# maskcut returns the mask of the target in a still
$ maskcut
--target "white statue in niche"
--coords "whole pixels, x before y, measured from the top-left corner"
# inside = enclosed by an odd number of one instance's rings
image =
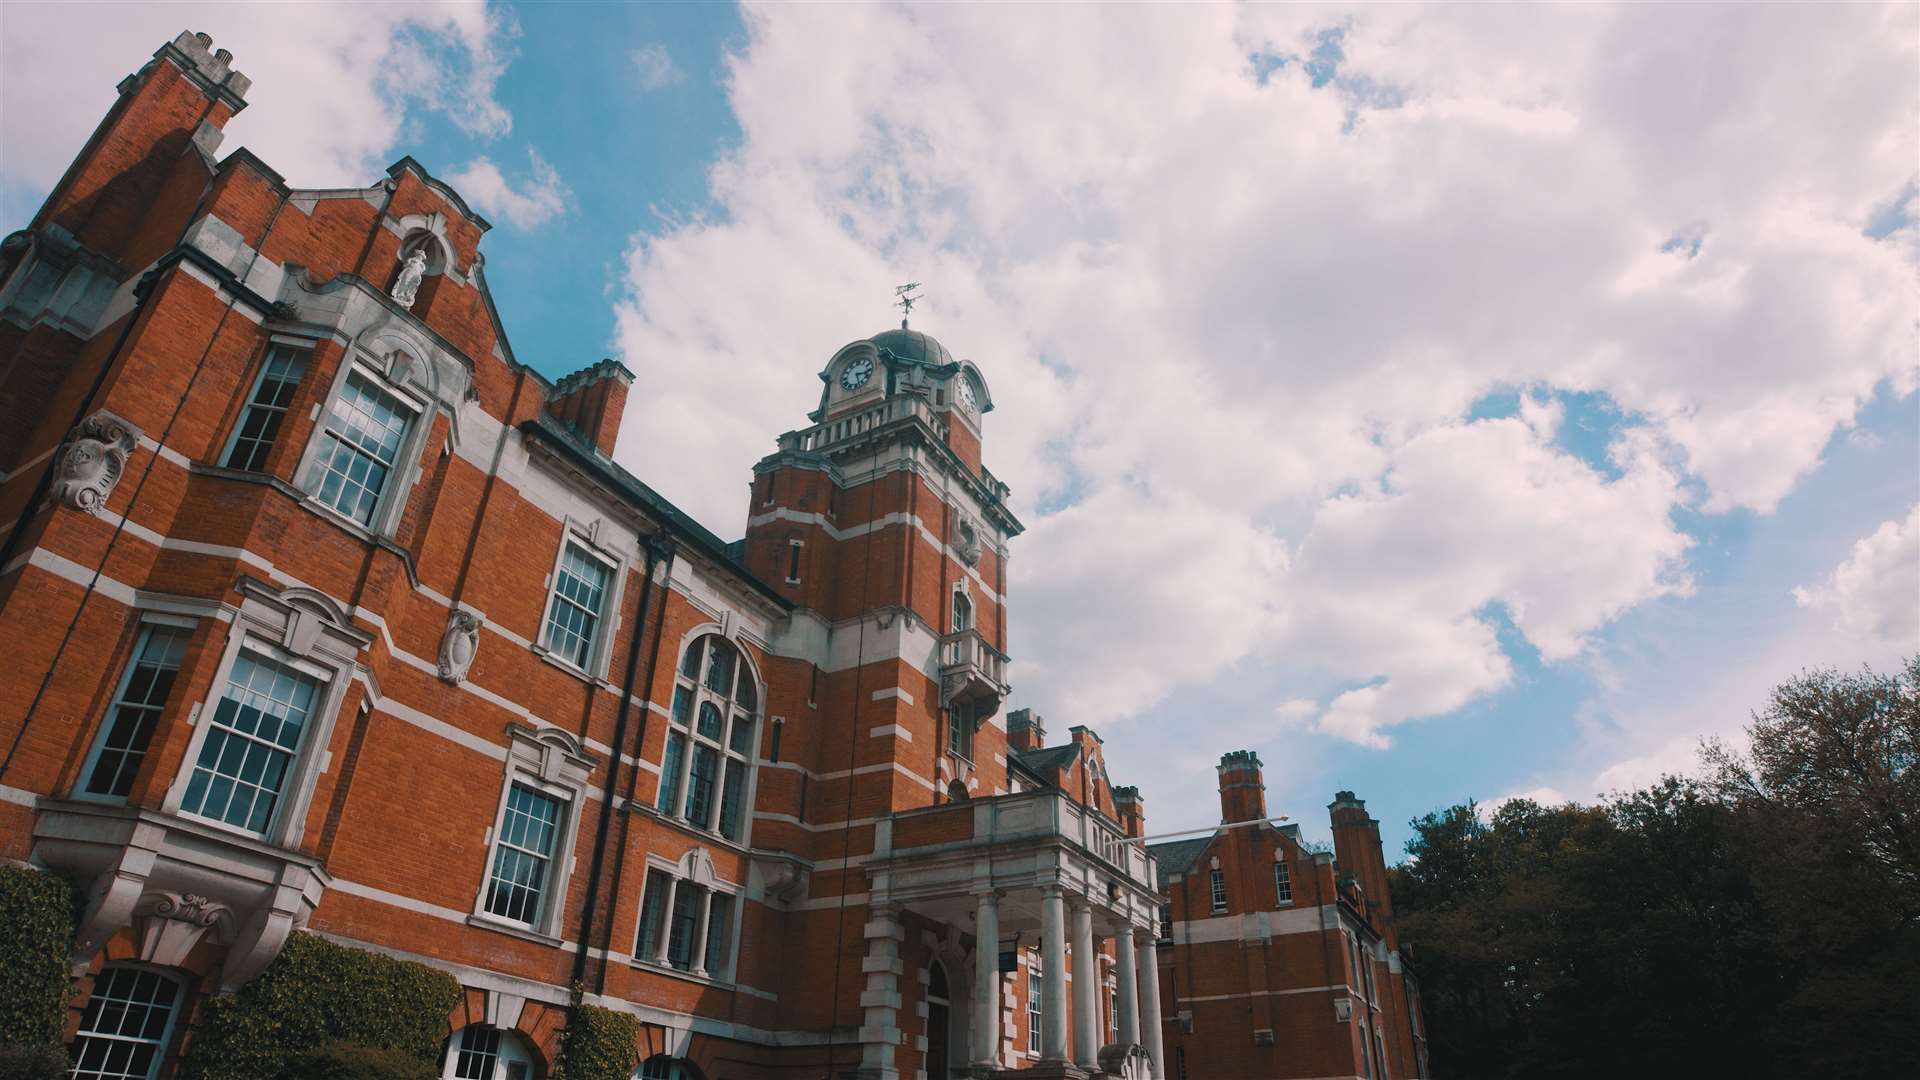
[[[404,307],[410,310],[417,297],[418,291],[426,271],[426,258],[424,247],[416,247],[405,259],[400,275],[392,290],[391,296]]]
[[[457,685],[464,679],[477,653],[479,629],[482,621],[480,616],[468,610],[456,608],[451,613],[440,647],[438,665],[440,678]]]

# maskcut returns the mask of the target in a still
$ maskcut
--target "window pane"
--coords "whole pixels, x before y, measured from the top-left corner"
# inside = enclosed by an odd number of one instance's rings
[[[468,1025],[459,1036],[453,1075],[457,1080],[493,1080],[499,1056],[500,1029],[485,1025]]]
[[[674,723],[683,728],[688,726],[690,718],[693,696],[693,691],[685,686],[676,686],[672,706],[672,718]]]
[[[742,804],[746,795],[747,768],[740,760],[728,759],[725,764],[723,790],[720,817],[720,830],[727,839],[738,839]]]
[[[753,720],[745,714],[736,713],[729,736],[729,749],[735,753],[750,756],[754,748],[753,737]]]
[[[554,594],[550,607],[546,632],[546,647],[574,665],[585,668],[591,661],[596,631],[601,620],[602,608],[610,574],[607,566],[590,556],[579,546],[570,542],[566,546],[554,583]]]
[[[560,800],[516,783],[511,787],[499,831],[486,908],[490,914],[531,925],[539,920],[551,861],[560,826],[562,807]]]
[[[697,914],[697,901],[704,895],[704,891],[691,885],[684,885],[676,890],[671,922],[668,955],[669,965],[686,971],[691,965],[692,942]]]
[[[226,690],[214,711],[182,807],[184,811],[264,834],[267,830],[310,713],[317,685],[313,680],[281,664],[243,651],[236,659]]]
[[[698,731],[701,736],[716,740],[720,738],[724,721],[720,709],[712,701],[702,702],[700,707]]]
[[[164,1045],[178,997],[178,983],[157,973],[133,968],[105,968],[96,981],[70,1052],[76,1066],[69,1076],[83,1080],[151,1080],[164,1056]]]
[[[717,977],[722,973],[729,958],[728,939],[731,932],[731,909],[732,897],[724,893],[713,893],[708,922],[704,967],[709,974]]]
[[[699,677],[707,639],[701,637],[691,645],[684,656],[681,667],[681,674],[694,679]]]
[[[681,764],[685,749],[685,736],[675,733],[669,733],[663,757],[660,785],[655,808],[663,814],[671,814],[678,801]]]
[[[166,705],[191,632],[180,628],[152,626],[143,631],[118,696],[110,706],[97,755],[83,787],[88,793],[120,798],[126,797],[145,755],[157,720]]]
[[[738,687],[735,696],[735,702],[749,711],[755,710],[757,703],[757,693],[754,676],[746,664],[742,663],[739,667]]]
[[[642,909],[641,921],[635,953],[640,960],[652,960],[657,950],[666,896],[671,887],[671,878],[659,871],[648,871]]]
[[[731,647],[722,641],[715,641],[712,645],[706,681],[707,688],[724,695],[729,693],[733,688],[733,676],[735,655]]]
[[[688,794],[685,815],[689,822],[700,827],[707,827],[710,822],[710,804],[717,770],[718,754],[714,748],[703,744],[698,744],[694,747],[688,785]]]
[[[412,415],[396,397],[378,388],[357,371],[352,372],[326,415],[320,453],[316,456],[308,485],[322,502],[364,524],[369,524],[404,439]]]

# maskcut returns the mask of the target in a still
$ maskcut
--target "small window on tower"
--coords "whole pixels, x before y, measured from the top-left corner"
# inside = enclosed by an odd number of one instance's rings
[[[795,539],[789,541],[789,564],[786,577],[788,583],[797,583],[800,579],[800,564],[803,542]]]

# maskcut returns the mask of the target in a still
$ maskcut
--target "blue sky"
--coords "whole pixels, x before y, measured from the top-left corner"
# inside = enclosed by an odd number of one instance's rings
[[[1013,547],[1014,705],[1102,732],[1116,778],[1141,783],[1156,830],[1209,824],[1218,754],[1253,747],[1265,758],[1271,805],[1324,837],[1324,804],[1342,787],[1366,797],[1395,855],[1414,816],[1462,799],[1584,799],[1688,767],[1700,737],[1733,737],[1768,688],[1809,664],[1889,666],[1920,647],[1920,374],[1916,364],[1916,9],[1910,5],[1517,8],[1285,6],[1150,8],[648,5],[121,6],[115,10],[19,2],[0,8],[0,215],[22,224],[111,99],[113,84],[183,26],[209,31],[256,84],[230,134],[302,186],[364,184],[410,153],[488,214],[487,274],[518,355],[552,377],[613,355],[640,373],[620,445],[621,460],[724,535],[739,533],[750,465],[814,405],[819,365],[840,345],[889,325],[893,283],[927,284],[916,322],[986,371],[998,409],[988,418],[987,457],[1030,529]],[[81,33],[90,47],[57,54],[31,45]]]

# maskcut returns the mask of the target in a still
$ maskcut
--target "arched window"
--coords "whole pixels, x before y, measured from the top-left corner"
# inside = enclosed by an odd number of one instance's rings
[[[758,684],[749,664],[736,648],[719,635],[709,634],[694,640],[683,655],[674,696],[655,809],[702,829],[714,829],[730,841],[741,838],[754,752]]]
[[[535,1060],[525,1041],[516,1033],[484,1024],[473,1024],[450,1036],[444,1049],[440,1076],[445,1080],[535,1080],[537,1073]]]
[[[970,795],[964,783],[960,779],[956,779],[948,785],[947,793],[949,800],[953,802],[969,801]]]
[[[972,629],[973,609],[970,599],[964,590],[957,589],[953,592],[951,630],[952,633],[960,633]]]
[[[102,970],[95,982],[70,1051],[74,1066],[69,1076],[81,1080],[153,1080],[164,1058],[180,996],[180,985],[175,979],[151,970],[129,967],[109,967]]]
[[[689,1062],[663,1054],[659,1054],[651,1057],[641,1064],[637,1080],[704,1080],[698,1069]]]

